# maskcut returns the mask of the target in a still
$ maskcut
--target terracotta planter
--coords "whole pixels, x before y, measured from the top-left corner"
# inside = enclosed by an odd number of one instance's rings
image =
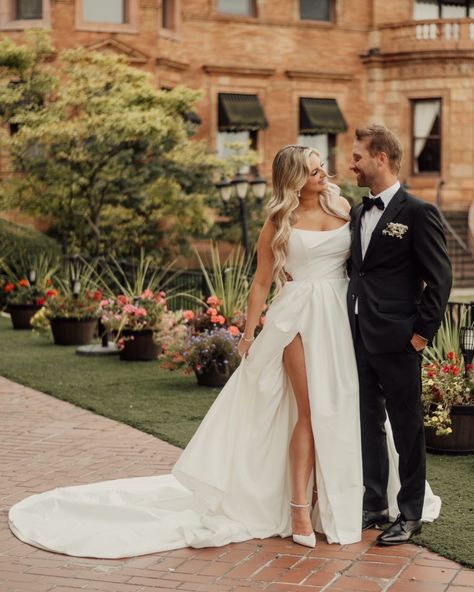
[[[154,331],[150,329],[141,331],[123,330],[120,335],[125,339],[123,348],[120,352],[120,359],[126,361],[155,361],[161,352],[161,347],[154,342]]]
[[[50,322],[53,335],[54,343],[58,345],[85,345],[91,342],[97,327],[97,319],[56,318],[52,318]]]
[[[454,454],[474,454],[474,405],[455,405],[451,410],[450,418],[451,417],[453,433],[447,436],[436,436],[434,428],[425,428],[426,444],[428,451],[437,453]]]
[[[220,373],[215,367],[211,367],[199,372],[195,371],[196,376],[198,385],[202,386],[213,387],[223,387],[229,379],[230,375]]]
[[[28,305],[12,304],[7,306],[7,312],[10,314],[12,323],[14,329],[21,330],[30,330],[31,326],[30,322],[32,318],[36,313],[36,312],[43,307],[39,305]]]

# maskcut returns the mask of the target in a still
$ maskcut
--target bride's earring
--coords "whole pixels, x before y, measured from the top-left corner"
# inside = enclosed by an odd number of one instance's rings
[[[299,191],[298,189],[296,193],[298,199],[300,199],[301,193],[300,189]]]

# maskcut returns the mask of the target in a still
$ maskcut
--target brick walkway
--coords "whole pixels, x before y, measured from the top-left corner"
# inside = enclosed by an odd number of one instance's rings
[[[361,543],[343,547],[319,542],[315,550],[307,550],[286,539],[270,539],[201,550],[186,549],[122,560],[102,560],[75,558],[49,553],[21,543],[10,532],[7,525],[7,511],[12,504],[29,495],[63,485],[81,484],[117,478],[167,473],[179,454],[179,449],[129,427],[91,413],[14,383],[0,377],[0,490],[2,518],[0,528],[0,592],[75,592],[79,590],[109,592],[167,592],[174,591],[217,592],[242,592],[264,590],[268,592],[340,591],[353,592],[474,592],[474,572],[413,545],[406,545],[393,548],[374,547],[375,530],[366,533]]]

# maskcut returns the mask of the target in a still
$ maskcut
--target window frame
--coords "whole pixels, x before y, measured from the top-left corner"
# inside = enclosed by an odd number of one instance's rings
[[[0,8],[0,30],[22,30],[34,28],[51,28],[51,0],[42,0],[42,19],[16,19],[17,11],[16,0],[4,0]]]
[[[438,5],[438,15],[437,20],[451,20],[448,18],[442,17],[442,12],[443,0],[436,0]],[[466,13],[464,17],[458,17],[461,18],[470,18],[469,14],[470,12],[470,0],[461,0],[465,3]],[[413,13],[414,15],[415,5],[418,3],[417,0],[414,0],[413,7]],[[419,19],[422,20],[424,19]]]
[[[439,96],[434,97],[418,97],[410,99],[411,117],[411,163],[410,167],[411,171],[411,176],[416,177],[441,177],[443,168],[443,97]],[[421,137],[415,136],[415,108],[417,102],[438,101],[440,106],[439,113],[439,127],[440,131],[439,136],[434,136],[428,135],[423,138]],[[416,172],[415,167],[415,143],[417,139],[425,139],[439,139],[439,171],[434,171]]]
[[[110,23],[86,21],[84,18],[84,0],[76,0],[75,28],[79,31],[110,32],[137,34],[138,32],[138,17],[139,13],[138,0],[123,0],[126,5],[124,11],[128,22],[120,23]]]
[[[334,24],[336,21],[336,0],[327,0],[329,3],[329,19],[320,19],[302,18],[301,13],[301,0],[298,0],[298,18],[300,22],[305,23],[315,23],[322,24],[320,23]]]

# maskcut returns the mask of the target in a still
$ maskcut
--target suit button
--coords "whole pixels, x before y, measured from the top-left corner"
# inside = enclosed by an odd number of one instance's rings
[[[359,277],[364,277],[365,276],[365,272],[360,272],[359,275]]]
[[[352,294],[351,298],[352,296],[352,300],[355,300],[356,299],[356,295],[354,294]]]

